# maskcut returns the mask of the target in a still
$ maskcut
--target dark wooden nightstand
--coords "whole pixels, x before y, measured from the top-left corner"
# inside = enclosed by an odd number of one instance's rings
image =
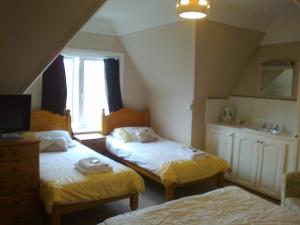
[[[88,147],[96,151],[101,154],[105,155],[107,154],[106,147],[106,136],[103,135],[99,133],[93,133],[91,134],[78,134],[73,136],[75,140],[79,141],[79,142]]]

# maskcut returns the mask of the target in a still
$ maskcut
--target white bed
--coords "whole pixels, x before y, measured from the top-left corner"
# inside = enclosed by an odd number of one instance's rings
[[[173,201],[160,205],[151,207],[117,216],[109,219],[99,225],[300,225],[300,216],[293,212],[260,198],[237,187],[232,187],[234,186],[216,190],[202,195],[188,197]]]
[[[51,213],[53,204],[66,204],[79,203],[99,200],[124,195],[129,193],[140,192],[144,192],[144,186],[142,178],[133,170],[102,155],[92,150],[76,141],[72,142],[76,145],[64,152],[60,152],[40,153],[40,194],[48,213]],[[96,157],[113,167],[113,171],[99,174],[86,176],[79,172],[75,167],[75,165],[81,158]]]
[[[110,153],[110,157],[132,168],[147,177],[163,185],[165,192],[165,200],[171,200],[174,196],[174,189],[195,183],[202,182],[204,179],[211,178],[215,179],[217,187],[223,187],[224,181],[224,172],[229,169],[230,165],[224,160],[215,156],[211,156],[207,158],[198,160],[193,160],[182,157],[179,150],[182,146],[181,144],[162,139],[152,142],[142,140],[143,136],[141,133],[151,133],[149,127],[149,115],[148,110],[141,112],[132,109],[124,108],[107,115],[102,111],[102,125],[101,132],[105,135],[113,134],[113,136],[128,143],[122,143],[110,136],[107,137],[107,148]],[[148,143],[139,143],[136,141],[146,142]]]
[[[51,225],[60,225],[61,215],[68,213],[73,212],[106,203],[122,199],[130,198],[130,209],[135,210],[138,206],[138,193],[144,191],[144,182],[140,175],[133,170],[118,163],[88,148],[75,141],[75,147],[67,149],[67,151],[47,153],[40,153],[40,195],[45,205],[46,212],[51,213]],[[42,110],[32,111],[31,128],[31,132],[46,132],[51,138],[47,141],[41,142],[40,147],[41,152],[45,150],[42,146],[46,147],[48,152],[51,148],[44,146],[51,140],[59,138],[61,145],[62,143],[61,137],[53,137],[59,134],[63,135],[64,142],[68,142],[67,147],[72,147],[68,144],[73,140],[68,136],[72,133],[70,112],[68,109],[65,116],[54,114],[50,112]],[[113,167],[113,171],[92,175],[83,175],[75,169],[75,164],[79,160],[88,157],[97,157],[102,161],[107,163]],[[54,135],[52,130],[64,130],[58,132]]]
[[[162,182],[167,185],[173,183],[183,183],[206,178],[223,171],[229,168],[229,165],[222,159],[211,155],[205,158],[191,160],[187,155],[183,154],[185,145],[165,139],[159,137],[157,141],[147,143],[131,142],[126,143],[111,135],[108,135],[106,139],[106,146],[109,152],[118,157],[135,164],[142,168],[147,170],[159,176]]]

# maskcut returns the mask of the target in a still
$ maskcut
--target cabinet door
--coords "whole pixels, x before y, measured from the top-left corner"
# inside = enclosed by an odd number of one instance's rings
[[[243,185],[247,186],[251,188],[255,188],[256,173],[258,162],[258,150],[260,145],[259,143],[258,136],[252,135],[247,134],[237,133],[235,139],[234,148],[233,161],[233,165],[232,174],[234,181]]]
[[[260,145],[259,152],[259,156],[256,185],[256,189],[269,195],[278,198],[280,197],[281,187],[281,180],[282,176],[285,171],[286,153],[287,147],[287,143],[273,139],[263,138]]]
[[[228,131],[213,129],[207,129],[206,132],[205,147],[205,151],[206,151],[211,154],[216,155],[224,159],[230,164],[232,164],[232,151],[233,145],[234,135],[233,131]]]

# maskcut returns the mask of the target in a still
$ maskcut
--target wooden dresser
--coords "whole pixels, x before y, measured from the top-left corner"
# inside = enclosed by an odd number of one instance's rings
[[[41,207],[39,197],[39,143],[36,139],[30,138],[23,138],[21,139],[12,141],[0,140],[0,225],[34,225],[42,223]]]

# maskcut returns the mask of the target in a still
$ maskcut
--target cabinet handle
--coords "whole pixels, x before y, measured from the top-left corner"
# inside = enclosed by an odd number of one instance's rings
[[[261,141],[257,140],[256,139],[256,143],[259,143]]]
[[[262,141],[260,141],[260,144],[264,144],[264,142]]]
[[[300,136],[296,135],[295,134],[294,138],[298,138]]]

